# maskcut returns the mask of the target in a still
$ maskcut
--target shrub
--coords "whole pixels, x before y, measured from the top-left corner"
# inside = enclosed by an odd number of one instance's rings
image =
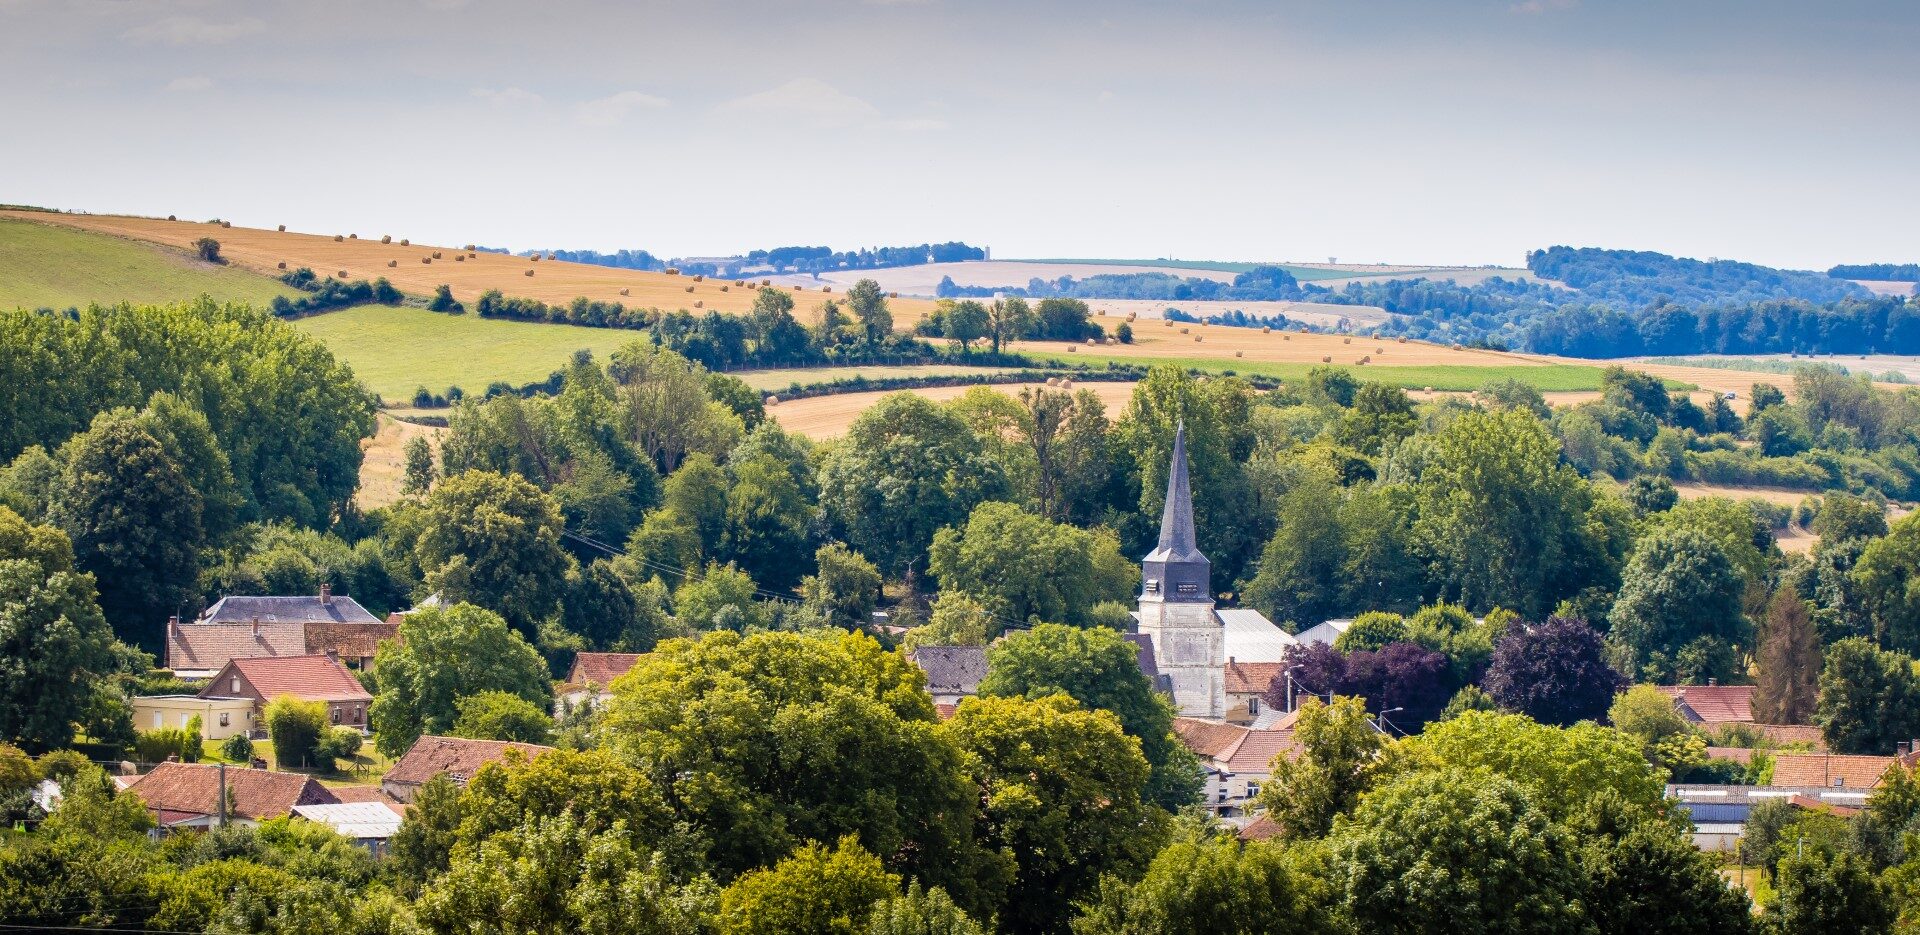
[[[317,764],[330,769],[336,760],[350,759],[357,755],[364,743],[364,736],[359,730],[348,727],[333,727],[322,734],[315,746],[314,751]]]
[[[252,740],[244,733],[237,733],[225,739],[220,748],[222,758],[231,762],[249,763],[254,755],[254,748]]]
[[[212,238],[201,238],[194,242],[195,251],[201,260],[211,263],[218,263],[222,262],[220,242]]]
[[[187,728],[161,728],[136,733],[134,745],[137,761],[153,763],[166,761],[170,757],[177,757],[180,762],[190,763],[198,761],[201,750],[201,741],[197,731],[191,731]]]
[[[323,702],[305,701],[283,694],[268,704],[265,710],[265,720],[280,766],[312,766],[323,765],[320,748],[323,739],[329,731],[327,707]]]

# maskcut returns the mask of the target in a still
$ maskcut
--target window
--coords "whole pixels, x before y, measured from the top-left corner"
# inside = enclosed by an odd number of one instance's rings
[[[237,696],[240,692],[240,679],[238,675],[231,677],[230,686],[230,693]]]
[[[1246,785],[1246,798],[1252,799],[1258,796],[1260,789],[1260,783],[1255,781],[1249,781]]]
[[[164,727],[164,712],[156,711],[153,715],[153,729],[160,729]]]
[[[341,710],[338,706],[331,708],[331,721],[334,725],[338,725],[341,720]]]
[[[230,712],[220,712],[218,719],[218,724],[222,727],[227,727],[230,723]]]
[[[1257,696],[1249,699],[1248,704],[1249,710],[1249,714],[1257,716],[1260,712],[1261,701]]]

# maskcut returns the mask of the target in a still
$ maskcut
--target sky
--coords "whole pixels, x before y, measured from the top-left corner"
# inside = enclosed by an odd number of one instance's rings
[[[1081,257],[1520,265],[1527,250],[1554,244],[1635,248],[1814,269],[1840,262],[1920,261],[1920,2],[1741,0],[1345,0],[1341,2],[901,0],[667,3],[542,0],[0,0],[0,202],[102,212],[225,218],[238,224],[516,248],[647,249],[663,256],[719,255],[790,244],[854,247],[956,240],[990,246],[996,258]]]

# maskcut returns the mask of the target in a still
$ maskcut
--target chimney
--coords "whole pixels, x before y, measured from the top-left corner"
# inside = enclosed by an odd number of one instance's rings
[[[181,622],[180,617],[176,615],[169,617],[168,625],[170,634],[178,633]]]
[[[1717,678],[1713,677],[1709,677],[1707,681],[1707,686],[1712,687],[1717,686]]]
[[[338,663],[339,661],[339,657],[337,648],[330,648],[325,651],[324,655],[332,661]]]
[[[332,600],[332,594],[331,585],[323,583],[319,589],[319,602],[324,605],[329,605]]]
[[[1910,751],[1910,745],[1908,741],[1898,741],[1896,744],[1896,758],[1905,758]]]
[[[252,634],[257,639],[260,634],[260,621],[257,616],[251,619]]]

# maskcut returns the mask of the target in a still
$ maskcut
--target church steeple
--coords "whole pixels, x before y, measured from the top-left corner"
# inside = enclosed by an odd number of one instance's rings
[[[1178,425],[1169,469],[1168,484],[1157,547],[1143,559],[1143,598],[1172,602],[1211,603],[1210,562],[1197,548],[1184,436],[1184,422]]]

